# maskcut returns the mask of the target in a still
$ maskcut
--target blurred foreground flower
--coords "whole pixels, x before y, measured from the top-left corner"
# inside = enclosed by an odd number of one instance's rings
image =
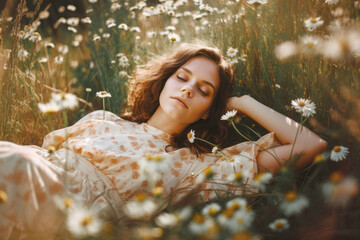
[[[304,20],[305,27],[310,31],[313,31],[323,24],[324,22],[325,21],[321,20],[321,17],[317,17],[315,18],[314,17]]]
[[[335,146],[332,150],[330,155],[330,159],[333,161],[337,162],[342,160],[346,158],[346,157],[349,153],[349,151],[347,147],[341,146]]]
[[[276,58],[280,60],[285,60],[290,57],[296,54],[297,54],[298,50],[297,46],[294,42],[290,41],[286,41],[276,46],[275,51],[274,50]]]
[[[199,213],[195,213],[192,218],[192,222],[191,220],[188,226],[188,227],[192,234],[198,235],[208,233],[210,229],[214,227],[215,226],[215,222],[211,219],[205,217],[203,214]]]
[[[3,203],[7,201],[8,197],[5,191],[1,190],[0,191],[0,203]]]
[[[338,4],[340,0],[325,0],[325,2],[329,5],[334,5]]]
[[[288,229],[289,227],[289,223],[287,219],[281,218],[279,219],[277,219],[273,221],[273,222],[269,224],[269,228],[273,230],[273,231],[280,232],[281,232]]]
[[[63,93],[55,94],[57,93],[52,93],[52,101],[53,101],[59,105],[61,109],[73,109],[77,107],[78,106],[78,102],[77,98],[74,94],[68,93]]]
[[[342,173],[338,171],[334,171],[330,176],[330,180],[322,185],[322,191],[325,199],[330,205],[335,206],[345,207],[348,203],[351,198],[358,196],[358,191],[359,189],[358,184],[356,179],[352,177],[344,177]]]
[[[152,199],[148,198],[146,194],[144,193],[140,193],[136,195],[136,200],[134,201],[128,202],[124,207],[124,211],[127,216],[132,219],[138,219],[145,218],[149,217],[154,214],[154,213],[157,209],[158,208],[156,204]]]
[[[317,112],[315,111],[316,107],[315,104],[309,100],[307,99],[299,98],[295,100],[292,100],[291,102],[292,106],[297,112],[301,113],[303,117],[309,117],[315,114]]]
[[[245,209],[239,208],[241,209],[236,210],[229,208],[223,210],[221,214],[217,217],[217,219],[220,225],[228,230],[233,233],[240,231],[247,230],[251,225],[255,217],[255,214],[249,209]]]
[[[101,219],[99,219],[96,213],[96,212],[86,209],[82,208],[74,208],[68,213],[67,220],[67,228],[75,237],[82,238],[90,236],[95,236],[101,231],[103,223]]]
[[[267,0],[246,0],[248,4],[260,5],[265,4],[269,1]]]
[[[272,173],[268,172],[264,173],[261,173],[257,174],[254,178],[254,183],[255,187],[261,191],[265,190],[267,184],[271,181],[272,177]]]
[[[53,114],[61,110],[60,105],[55,102],[48,102],[50,103],[42,104],[44,103],[39,103],[38,106],[41,112],[47,114]]]
[[[286,216],[288,216],[301,213],[303,209],[307,207],[309,205],[309,201],[308,200],[305,196],[299,195],[294,191],[290,191],[285,194],[282,203],[280,204],[280,208]]]
[[[219,213],[221,209],[221,206],[219,204],[214,202],[215,203],[210,203],[205,206],[202,210],[202,214],[207,217],[213,217]]]
[[[178,218],[175,214],[169,213],[163,212],[165,213],[161,213],[158,217],[155,218],[155,223],[159,226],[163,228],[169,228],[173,227],[177,224],[179,219]]]

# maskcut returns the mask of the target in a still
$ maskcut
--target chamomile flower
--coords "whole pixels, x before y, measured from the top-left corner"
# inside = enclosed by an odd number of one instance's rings
[[[218,147],[216,146],[215,145],[212,149],[212,153],[215,154],[218,152]]]
[[[66,226],[67,224],[67,228],[75,237],[82,238],[90,236],[95,236],[101,231],[103,224],[102,220],[99,218],[95,212],[87,209],[81,208],[75,208],[68,212]]]
[[[100,91],[96,93],[96,96],[102,98],[103,98],[111,97],[111,94],[105,91]]]
[[[236,48],[229,47],[227,51],[227,55],[230,57],[235,57],[238,52],[238,49]]]
[[[298,45],[291,41],[286,41],[277,45],[274,52],[277,59],[281,60],[285,60],[298,53]]]
[[[318,53],[319,49],[320,40],[318,37],[312,36],[305,36],[301,38],[301,49],[300,47],[301,52],[305,55],[313,55],[317,53]]]
[[[262,191],[263,190],[265,190],[266,184],[267,184],[271,181],[272,177],[272,173],[268,172],[264,173],[260,173],[255,176],[253,182],[254,182],[254,186],[258,189]]]
[[[269,1],[267,0],[246,0],[248,4],[261,5],[265,4]]]
[[[180,41],[180,36],[178,34],[170,32],[168,35],[169,40],[173,43],[174,42]]]
[[[226,204],[226,208],[231,209],[235,211],[240,210],[246,210],[247,206],[247,200],[243,198],[235,198],[231,200],[229,200]]]
[[[202,210],[202,214],[207,217],[213,217],[217,215],[220,211],[221,210],[221,206],[217,203],[209,203],[211,204],[207,204]]]
[[[215,174],[215,173],[212,167],[210,166],[206,167],[198,176],[197,175],[196,182],[194,183],[199,184],[205,181],[206,180],[212,179]]]
[[[221,120],[230,120],[236,116],[237,112],[237,110],[233,110],[231,111],[227,111],[227,113],[225,115],[221,116]]]
[[[161,213],[158,217],[155,218],[155,223],[159,226],[163,228],[170,228],[176,225],[179,221],[178,216],[177,218],[176,214],[169,213],[163,212],[165,213]]]
[[[142,219],[142,218],[151,216],[157,209],[158,208],[157,204],[144,193],[140,193],[136,195],[136,199],[133,201],[128,202],[124,207],[124,211],[126,215],[130,218],[135,219]]]
[[[194,130],[190,130],[190,131],[187,135],[187,137],[190,143],[194,143],[195,137],[195,131]]]
[[[273,222],[269,224],[269,228],[274,231],[277,232],[281,232],[288,229],[290,225],[289,224],[288,220],[283,218],[279,218],[281,219],[277,219],[273,221]]]
[[[334,5],[338,4],[340,0],[325,0],[325,2],[329,5]]]
[[[322,18],[320,17],[314,17],[304,20],[305,27],[309,30],[307,31],[313,31],[319,27],[319,26],[323,25],[324,21],[320,19]]]
[[[215,223],[214,222],[212,219],[206,218],[203,214],[199,213],[195,213],[192,218],[192,220],[189,224],[188,227],[191,233],[197,235],[203,234],[208,232],[209,229],[213,227]]]
[[[61,110],[61,108],[58,103],[51,101],[50,102],[45,104],[41,103],[38,104],[38,106],[41,112],[47,114],[53,114]]]
[[[57,207],[63,211],[69,211],[74,208],[74,199],[70,197],[56,196],[54,197],[54,201]]]
[[[64,59],[60,54],[58,57],[57,55],[54,59],[54,63],[57,64],[62,64],[64,60]]]
[[[128,30],[128,26],[124,23],[121,23],[118,27],[119,29],[127,31]]]
[[[247,230],[251,225],[255,217],[255,213],[250,210],[239,210],[241,211],[236,211],[233,217],[229,219],[228,220],[224,226],[225,227],[228,229],[233,233],[235,233],[240,231]]]
[[[335,171],[330,175],[330,179],[322,185],[322,190],[325,200],[331,205],[337,207],[345,207],[348,203],[351,198],[358,196],[359,189],[357,180],[353,177],[345,177],[340,171]]]
[[[315,104],[309,100],[307,99],[299,98],[295,100],[292,100],[291,102],[292,106],[297,112],[301,113],[303,117],[309,117],[315,114],[317,112],[315,111],[316,107]]]
[[[78,102],[77,98],[74,94],[68,93],[52,93],[52,101],[56,102],[60,107],[62,109],[73,109],[77,107],[78,106]]]
[[[330,158],[331,160],[336,162],[344,160],[349,153],[349,149],[347,147],[341,146],[335,146],[332,150],[330,156]]]
[[[301,213],[303,209],[307,207],[309,205],[309,201],[305,196],[299,195],[294,191],[288,191],[284,196],[284,198],[281,204],[280,203],[280,208],[286,216],[288,216]]]

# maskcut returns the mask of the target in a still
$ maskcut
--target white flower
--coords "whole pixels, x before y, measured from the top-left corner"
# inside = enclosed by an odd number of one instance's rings
[[[246,210],[247,206],[247,200],[244,198],[235,198],[231,200],[229,200],[226,204],[226,208],[231,209],[235,211],[240,210]]]
[[[131,27],[130,31],[132,32],[136,32],[140,33],[141,31],[139,27]]]
[[[276,46],[275,51],[274,50],[276,58],[280,60],[285,60],[290,57],[296,54],[298,51],[297,45],[294,42],[290,41],[286,41]]]
[[[76,11],[76,7],[73,5],[67,5],[67,10],[74,12]]]
[[[135,219],[142,219],[142,218],[151,216],[157,209],[158,208],[155,202],[151,199],[147,197],[145,193],[140,193],[136,195],[136,199],[137,200],[128,202],[124,207],[124,211],[126,215],[130,218]]]
[[[125,56],[121,56],[119,59],[119,66],[126,68],[127,67],[130,65],[129,62],[128,58],[124,55]]]
[[[100,91],[96,93],[96,96],[102,98],[111,97],[111,94],[105,91]]]
[[[221,209],[221,206],[217,203],[209,203],[211,204],[207,204],[202,210],[202,214],[207,217],[213,217],[218,214]]]
[[[128,26],[124,23],[121,23],[118,27],[119,29],[127,31],[128,30]]]
[[[221,116],[221,120],[229,120],[233,118],[237,114],[237,110],[233,110],[231,111],[227,111],[227,113],[225,115]]]
[[[70,197],[65,197],[55,196],[54,199],[54,201],[57,207],[63,211],[69,211],[69,210],[74,208],[74,199]]]
[[[315,114],[317,112],[315,111],[316,107],[315,104],[309,100],[307,99],[299,98],[295,100],[292,100],[291,102],[292,106],[297,112],[301,113],[303,117],[309,117]]]
[[[20,49],[18,52],[18,58],[22,61],[23,61],[29,56],[29,52],[28,51],[24,49]]]
[[[74,17],[70,17],[72,18],[68,18],[66,21],[67,24],[74,27],[78,26],[80,21],[80,18]]]
[[[87,92],[91,92],[93,90],[90,88],[86,88],[85,91]]]
[[[62,64],[64,59],[63,58],[63,57],[59,55],[60,56],[56,56],[54,60],[54,63],[57,64]]]
[[[105,23],[105,26],[106,24],[108,28],[110,28],[116,26],[115,20],[112,18],[108,18]]]
[[[52,93],[52,101],[56,102],[60,107],[62,109],[73,109],[77,107],[78,106],[78,102],[77,98],[74,94],[68,93],[59,93],[61,94]]]
[[[254,186],[260,190],[264,190],[267,184],[271,181],[272,177],[272,173],[268,172],[264,173],[260,173],[255,176],[253,182],[254,180]]]
[[[169,213],[163,212],[165,213],[161,213],[158,217],[155,218],[155,223],[159,226],[163,228],[170,228],[176,225],[177,224],[179,219],[178,218],[175,214]]]
[[[317,53],[318,53],[319,49],[318,49],[320,41],[321,40],[317,37],[311,36],[305,36],[301,38],[301,47],[300,49],[303,54],[308,55],[313,55]]]
[[[230,57],[235,57],[238,52],[238,49],[236,48],[229,47],[227,51],[227,55]]]
[[[166,32],[167,31],[171,31],[169,32],[174,31],[176,30],[176,27],[174,26],[169,26],[165,27]]]
[[[190,131],[187,135],[187,137],[190,143],[194,143],[195,137],[195,131],[194,130],[190,130]]]
[[[346,157],[349,153],[349,151],[347,147],[341,146],[335,146],[332,150],[330,155],[330,159],[333,161],[337,162],[342,160],[346,158]]]
[[[48,62],[48,59],[45,57],[43,57],[38,60],[40,63],[44,63]]]
[[[113,12],[121,8],[121,5],[119,3],[115,2],[111,5],[110,9],[112,13]]]
[[[248,4],[255,4],[253,5],[260,4],[265,4],[269,1],[265,0],[246,0]]]
[[[340,0],[325,0],[325,2],[329,5],[334,5],[338,4]]]
[[[48,42],[47,41],[44,45],[45,47],[49,47],[54,48],[55,47],[54,43]]]
[[[180,41],[180,36],[178,34],[174,33],[170,33],[169,32],[168,37],[171,42],[175,42]]]
[[[273,221],[273,222],[269,224],[269,228],[273,230],[273,231],[280,232],[285,230],[289,228],[289,223],[287,219],[281,218],[279,219],[277,219]]]
[[[40,34],[37,32],[33,32],[31,36],[29,38],[30,41],[35,42],[41,41],[41,39],[42,39]]]
[[[321,20],[321,17],[317,17],[315,18],[311,18],[304,20],[305,26],[308,30],[309,31],[313,31],[323,24],[324,22],[325,21]]]
[[[305,196],[299,195],[295,192],[294,191],[290,191],[285,194],[284,199],[280,205],[280,208],[286,216],[288,216],[301,213],[303,209],[307,207],[309,205],[309,201],[308,200]]]
[[[89,236],[94,236],[98,234],[101,230],[104,223],[100,220],[95,212],[87,209],[81,208],[75,208],[70,211],[69,211],[66,224],[67,228],[75,237],[82,238]]]
[[[164,156],[161,155],[151,156],[150,155],[141,159],[139,162],[140,170],[149,181],[152,182],[156,183],[157,181],[161,180],[162,176],[163,173],[169,170],[169,165],[168,158]]]
[[[255,214],[250,210],[239,210],[241,211],[236,211],[233,217],[229,219],[228,220],[224,226],[225,227],[229,229],[232,233],[234,233],[248,229],[251,225],[255,217]]]
[[[91,24],[92,22],[90,18],[88,17],[83,18],[81,19],[81,23],[86,24]]]
[[[192,233],[196,235],[207,233],[210,228],[214,226],[214,224],[215,224],[213,220],[205,217],[203,214],[199,213],[195,213],[193,217],[191,222],[189,223],[188,227],[191,232]]]
[[[39,14],[39,18],[41,19],[45,19],[49,17],[50,15],[51,14],[47,11],[41,11]]]
[[[215,145],[212,149],[212,153],[215,154],[217,153],[218,149],[217,145],[216,147]]]
[[[41,112],[45,113],[46,114],[52,114],[57,112],[61,110],[61,108],[58,103],[54,102],[51,101],[51,102],[45,104],[41,103],[38,104],[38,106]]]
[[[197,176],[195,183],[196,185],[201,183],[205,181],[206,180],[211,179],[214,175],[215,174],[214,170],[211,166],[207,166],[209,167],[204,168],[202,172]]]
[[[330,176],[330,180],[326,182],[322,185],[322,191],[326,202],[333,206],[338,207],[345,207],[351,198],[358,196],[359,189],[357,181],[354,177],[344,177],[342,173],[338,171],[334,171]]]

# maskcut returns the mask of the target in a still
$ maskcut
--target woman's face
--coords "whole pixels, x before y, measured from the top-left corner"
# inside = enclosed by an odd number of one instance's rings
[[[217,64],[214,61],[202,56],[197,56],[189,60],[183,65],[167,80],[159,98],[160,104],[160,108],[168,115],[176,121],[178,121],[184,124],[190,124],[195,122],[202,118],[206,119],[208,115],[208,111],[216,95],[220,83]]]

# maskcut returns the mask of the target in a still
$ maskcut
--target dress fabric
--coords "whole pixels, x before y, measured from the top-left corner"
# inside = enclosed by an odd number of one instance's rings
[[[165,151],[171,137],[170,135],[145,123],[139,124],[125,120],[110,112],[106,112],[104,121],[103,116],[103,111],[96,111],[87,115],[72,126],[51,132],[45,137],[42,148],[35,146],[21,146],[8,142],[0,142],[0,190],[7,192],[7,201],[0,203],[0,239],[6,239],[20,232],[26,239],[26,231],[46,233],[50,236],[58,231],[63,216],[56,206],[56,196],[62,197],[69,196],[82,202],[83,206],[95,208],[104,214],[113,214],[119,218],[122,214],[122,205],[131,200],[139,193],[153,194],[147,179],[142,176],[140,161],[148,156],[161,156],[166,159],[166,169],[157,185],[164,189],[164,196],[172,195],[175,201],[180,201],[192,188],[196,182],[196,178],[210,165],[214,171],[214,180],[202,183],[200,187],[201,200],[209,200],[215,197],[216,193],[212,189],[227,190],[231,187],[231,182],[225,179],[233,172],[242,170],[248,173],[246,181],[250,184],[257,171],[256,157],[259,150],[265,149],[275,146],[274,134],[270,133],[262,137],[257,142],[245,142],[226,148],[221,152],[228,156],[234,156],[235,162],[223,161],[213,154],[203,154],[198,158],[186,148],[177,149],[169,152]],[[57,150],[51,154],[47,150],[49,146],[54,146]]]

